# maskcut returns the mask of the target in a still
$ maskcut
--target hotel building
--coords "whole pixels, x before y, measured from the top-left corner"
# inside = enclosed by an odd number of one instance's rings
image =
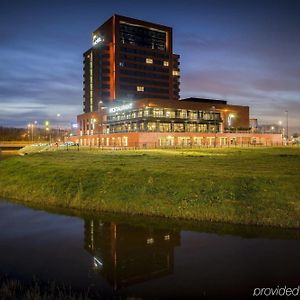
[[[121,16],[114,15],[102,25],[92,33],[92,47],[84,53],[84,85],[83,114],[77,116],[78,126],[78,135],[70,139],[83,146],[114,147],[138,147],[207,146],[220,146],[224,145],[282,143],[282,135],[270,134],[260,134],[251,132],[249,122],[249,106],[231,105],[223,100],[196,98],[180,99],[179,94],[180,75],[179,62],[179,56],[173,53],[172,28],[165,26]]]
[[[92,33],[92,47],[84,53],[84,96],[83,109],[85,113],[98,111],[100,101],[104,103],[113,102],[119,99],[126,100],[133,100],[147,98],[156,99],[179,100],[179,56],[172,53],[172,28],[126,17],[114,15]]]

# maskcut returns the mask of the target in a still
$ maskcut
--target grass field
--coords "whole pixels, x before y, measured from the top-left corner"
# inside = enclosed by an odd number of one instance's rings
[[[40,204],[83,209],[139,214],[245,224],[270,225],[300,228],[300,148],[254,148],[250,149],[234,148],[220,149],[159,150],[117,151],[85,150],[79,152],[75,151],[49,151],[11,158],[0,162],[0,197],[11,198]]]

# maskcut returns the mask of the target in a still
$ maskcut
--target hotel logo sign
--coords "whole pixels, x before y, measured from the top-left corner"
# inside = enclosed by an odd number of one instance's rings
[[[93,46],[95,46],[101,42],[105,41],[104,40],[104,38],[100,36],[94,35],[93,38]]]
[[[133,104],[131,103],[127,103],[129,104],[120,105],[122,106],[113,107],[109,109],[109,113],[114,113],[127,110],[132,108]]]

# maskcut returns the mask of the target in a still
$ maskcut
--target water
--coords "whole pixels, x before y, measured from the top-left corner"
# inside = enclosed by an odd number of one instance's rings
[[[188,299],[205,297],[244,298],[252,296],[254,287],[276,287],[277,285],[295,287],[300,284],[300,232],[296,230],[286,230],[269,228],[163,220],[155,218],[134,217],[110,214],[80,214],[74,211],[55,210],[49,211],[26,207],[12,202],[0,201],[0,274],[26,282],[35,277],[44,282],[51,280],[71,286],[76,290],[93,290],[110,298],[116,295],[139,298],[180,299]]]

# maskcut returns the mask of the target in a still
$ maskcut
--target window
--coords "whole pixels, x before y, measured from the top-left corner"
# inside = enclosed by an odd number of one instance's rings
[[[165,114],[166,117],[169,118],[175,118],[175,112],[173,111],[166,111]]]
[[[171,130],[171,123],[160,123],[159,126],[159,131],[162,132],[170,132]]]
[[[191,141],[190,137],[178,137],[178,145],[184,147],[189,146],[191,145]]]
[[[164,116],[164,112],[163,109],[155,108],[153,110],[153,116],[156,117],[163,117]]]
[[[173,70],[173,76],[179,76],[180,74],[181,73],[177,70]]]
[[[126,147],[128,146],[128,137],[127,136],[123,136],[122,139],[122,145]]]
[[[189,111],[189,119],[195,120],[198,119],[198,112],[196,111]]]
[[[149,131],[156,131],[156,123],[152,122],[149,122],[147,125],[148,132]]]
[[[186,131],[191,132],[196,132],[196,124],[186,124]]]
[[[144,92],[144,86],[137,86],[136,88],[138,92]]]
[[[146,58],[146,63],[149,64],[153,64],[153,59],[151,58]]]
[[[168,137],[163,137],[159,139],[159,146],[166,147],[170,146],[174,146],[174,140],[175,140],[173,136],[166,136]],[[165,239],[169,239],[170,238],[166,238],[167,237],[170,235],[166,236],[165,237]]]
[[[174,131],[177,132],[183,132],[184,130],[184,124],[178,123],[177,125],[175,122],[174,127]]]
[[[198,124],[197,127],[197,131],[200,132],[207,132],[207,124]]]
[[[163,61],[163,65],[167,67],[169,66],[169,62],[167,61]]]
[[[199,146],[203,145],[204,144],[203,141],[203,137],[194,137],[194,145]]]
[[[180,110],[179,113],[179,117],[182,118],[187,118],[187,110]]]

